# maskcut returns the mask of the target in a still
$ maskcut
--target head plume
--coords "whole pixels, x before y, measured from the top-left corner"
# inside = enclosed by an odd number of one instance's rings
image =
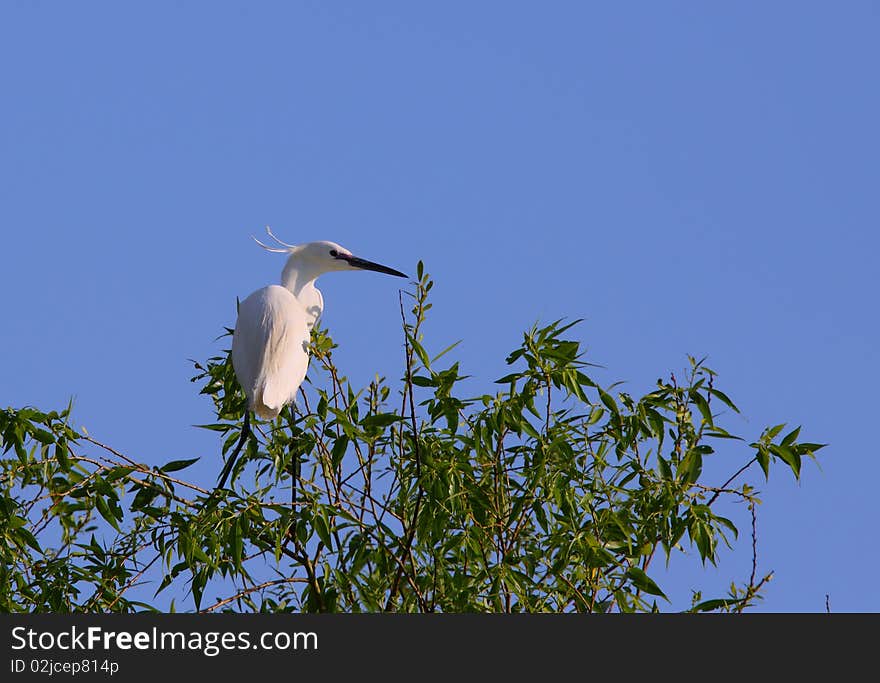
[[[292,245],[284,242],[275,236],[270,227],[267,224],[266,229],[267,234],[280,245],[284,248],[271,247],[265,244],[252,235],[253,240],[264,249],[273,253],[291,253],[296,247],[296,245]]]

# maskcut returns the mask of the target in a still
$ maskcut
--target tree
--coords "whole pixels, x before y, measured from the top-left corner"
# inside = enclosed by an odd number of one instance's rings
[[[0,609],[9,612],[40,612],[173,610],[182,595],[186,609],[253,611],[547,611],[624,612],[656,610],[667,605],[662,588],[649,574],[654,559],[695,547],[703,562],[716,562],[721,545],[736,546],[738,527],[717,511],[720,500],[742,500],[754,521],[758,497],[745,475],[783,465],[799,477],[803,456],[811,456],[823,446],[799,440],[800,429],[766,428],[750,443],[724,429],[720,420],[739,410],[715,384],[717,374],[693,357],[685,377],[659,380],[654,390],[639,398],[592,381],[578,342],[564,337],[575,323],[558,322],[530,329],[507,359],[511,372],[497,381],[498,393],[465,398],[456,393],[462,377],[458,362],[437,369],[452,347],[431,358],[421,332],[433,283],[420,265],[408,315],[401,300],[406,359],[398,390],[382,379],[357,392],[333,363],[334,344],[325,329],[313,331],[311,391],[302,393],[301,410],[288,409],[249,436],[228,490],[214,493],[180,477],[196,459],[172,461],[159,468],[141,464],[69,425],[70,410],[44,412],[29,406],[0,413],[2,459]],[[225,455],[239,439],[245,406],[227,353],[195,366],[201,391],[213,400],[218,421],[203,427],[219,433]],[[724,596],[704,600],[695,593],[693,611],[740,611],[755,603],[768,576],[759,576],[753,542],[751,576]],[[739,464],[722,483],[706,482],[702,462],[723,441],[732,446]]]

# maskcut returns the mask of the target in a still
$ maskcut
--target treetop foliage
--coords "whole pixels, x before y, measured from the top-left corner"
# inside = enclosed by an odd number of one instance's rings
[[[419,262],[414,291],[400,295],[405,356],[400,380],[378,378],[367,387],[354,388],[334,363],[334,344],[326,329],[314,329],[309,382],[297,409],[288,406],[276,420],[257,424],[232,472],[229,489],[218,491],[183,479],[195,456],[154,466],[136,461],[70,425],[70,406],[59,412],[26,407],[0,411],[0,554],[0,609],[7,612],[126,612],[148,610],[490,612],[627,612],[661,610],[671,607],[651,568],[676,553],[695,552],[704,563],[717,563],[722,546],[752,553],[752,575],[732,583],[728,594],[705,599],[695,590],[692,611],[741,611],[754,604],[770,575],[759,573],[755,531],[757,492],[748,478],[781,466],[800,478],[803,457],[812,457],[823,445],[800,440],[800,430],[771,425],[749,440],[729,431],[730,416],[738,411],[703,360],[690,358],[687,373],[658,380],[654,389],[641,397],[593,381],[578,342],[567,337],[576,321],[533,326],[506,359],[511,371],[497,381],[495,393],[462,396],[460,364],[447,360],[454,346],[433,354],[422,334],[433,283]],[[218,433],[218,450],[227,455],[240,436],[246,403],[226,352],[196,365],[193,380],[214,403],[216,422],[200,426]],[[741,539],[737,525],[718,511],[721,500],[740,500],[751,515],[751,542]],[[722,442],[733,465],[721,481],[708,481],[702,465]]]

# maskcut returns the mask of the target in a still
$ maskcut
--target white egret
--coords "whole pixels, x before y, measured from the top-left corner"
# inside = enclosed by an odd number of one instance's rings
[[[306,374],[309,361],[308,348],[311,330],[323,311],[323,298],[314,281],[322,274],[333,271],[369,270],[401,277],[408,277],[397,270],[355,256],[348,250],[334,242],[322,241],[293,245],[282,242],[266,227],[267,232],[281,247],[270,247],[253,238],[261,247],[271,252],[289,254],[281,279],[281,285],[269,285],[254,292],[240,303],[232,344],[232,361],[236,377],[247,395],[247,408],[241,437],[235,450],[226,463],[220,476],[218,488],[223,487],[249,431],[249,412],[253,411],[261,419],[275,419],[286,404],[292,402]]]

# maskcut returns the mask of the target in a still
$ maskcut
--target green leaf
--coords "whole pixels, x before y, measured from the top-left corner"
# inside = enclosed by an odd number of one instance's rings
[[[768,428],[765,432],[764,439],[771,440],[777,436],[781,430],[785,427],[785,423]]]
[[[338,468],[344,456],[349,444],[349,438],[342,434],[334,443],[331,452],[331,462],[334,468]]]
[[[730,530],[733,534],[736,539],[739,535],[737,527],[735,525],[730,519],[720,516],[713,515],[714,519],[722,525]]]
[[[68,456],[67,441],[62,437],[56,442],[55,451],[55,458],[59,465],[62,471],[67,472],[70,470],[70,462]]]
[[[189,548],[192,556],[194,559],[203,562],[208,563],[209,559],[207,555],[200,545],[193,543]]]
[[[428,355],[421,344],[411,336],[408,336],[409,343],[412,349],[418,357],[425,369],[430,369],[430,360]]]
[[[813,455],[817,451],[825,447],[829,444],[823,444],[803,442],[795,445],[796,452],[801,455]]]
[[[235,426],[228,423],[214,423],[212,424],[202,424],[194,425],[195,427],[208,430],[221,432],[225,433]]]
[[[535,439],[540,439],[540,434],[531,423],[530,423],[528,419],[524,418],[520,424],[520,427],[531,437]]]
[[[22,464],[26,464],[28,461],[28,454],[23,445],[20,441],[14,441],[14,449],[19,460]]]
[[[139,489],[131,505],[131,510],[134,511],[145,507],[150,504],[158,494],[158,490],[144,486]]]
[[[679,465],[678,472],[684,475],[685,481],[692,483],[697,482],[702,471],[702,454],[699,448],[696,447],[689,450]]]
[[[135,467],[117,466],[106,472],[104,478],[108,482],[113,482],[126,477],[134,471]]]
[[[19,528],[25,526],[28,522],[27,518],[16,516],[12,516],[8,521],[7,528],[11,530]]]
[[[319,514],[314,516],[314,528],[319,538],[329,550],[333,548],[329,523],[325,509],[321,509]]]
[[[191,585],[191,589],[196,609],[196,611],[200,609],[203,592],[205,586],[207,582],[207,577],[205,573],[201,571],[193,573]]]
[[[588,419],[587,424],[591,426],[599,422],[603,417],[605,413],[605,409],[600,406],[594,406],[590,412]]]
[[[738,440],[742,441],[744,438],[731,434],[725,430],[717,426],[715,426],[710,429],[707,429],[703,434],[708,437],[728,439]]]
[[[431,360],[432,363],[434,363],[450,351],[455,348],[460,344],[462,340],[458,340],[444,349],[433,357]]]
[[[719,390],[713,388],[709,390],[712,395],[718,398],[729,407],[737,413],[740,413],[740,411],[737,407],[727,395],[723,392]]]
[[[242,566],[243,546],[242,519],[238,519],[235,524],[232,525],[232,536],[231,540],[232,552],[232,558],[236,568],[240,571]]]
[[[788,446],[782,445],[771,444],[769,448],[772,453],[777,456],[790,466],[796,478],[799,479],[801,467],[801,456],[799,455],[790,448]]]
[[[42,553],[43,551],[36,538],[30,530],[25,527],[21,527],[15,530],[15,535],[21,539],[24,543],[36,551]]]
[[[412,383],[416,386],[425,387],[432,387],[438,385],[438,381],[435,379],[419,375],[411,376]]]
[[[105,498],[101,496],[96,496],[94,500],[99,513],[106,521],[118,531],[120,531],[117,519],[111,510]]]
[[[576,376],[579,383],[583,386],[594,387],[598,386],[593,380],[580,371],[576,371]]]
[[[672,471],[668,460],[664,459],[662,455],[658,455],[658,469],[662,478],[667,481],[672,479]]]
[[[704,396],[698,390],[691,390],[690,395],[690,400],[696,405],[700,412],[705,423],[711,427],[713,426],[713,417],[711,413],[710,407]]]
[[[199,458],[192,459],[171,461],[160,468],[160,471],[167,473],[184,469],[190,466],[199,460]]]
[[[325,420],[327,415],[328,403],[325,395],[322,394],[316,408],[316,414],[321,420]]]
[[[785,446],[789,446],[795,442],[801,430],[800,426],[788,433],[781,441],[781,445]]]
[[[366,416],[362,419],[361,424],[365,429],[374,428],[383,428],[395,423],[403,420],[402,416],[390,413],[384,413],[380,414],[375,414]]]
[[[770,452],[763,446],[758,446],[756,456],[756,458],[765,475],[765,479],[769,479]]]
[[[661,597],[668,599],[656,583],[639,567],[634,566],[629,568],[626,574],[632,581],[635,586],[640,590],[649,594]]]
[[[55,442],[55,436],[51,432],[38,428],[34,428],[31,432],[31,436],[42,444],[46,445],[51,444]]]
[[[603,390],[599,389],[600,398],[602,402],[611,412],[615,414],[619,414],[619,410],[617,405],[613,398],[609,394]]]
[[[703,601],[691,608],[691,612],[704,612],[713,611],[719,609],[729,609],[739,604],[742,600],[734,599],[713,599],[711,600]]]

